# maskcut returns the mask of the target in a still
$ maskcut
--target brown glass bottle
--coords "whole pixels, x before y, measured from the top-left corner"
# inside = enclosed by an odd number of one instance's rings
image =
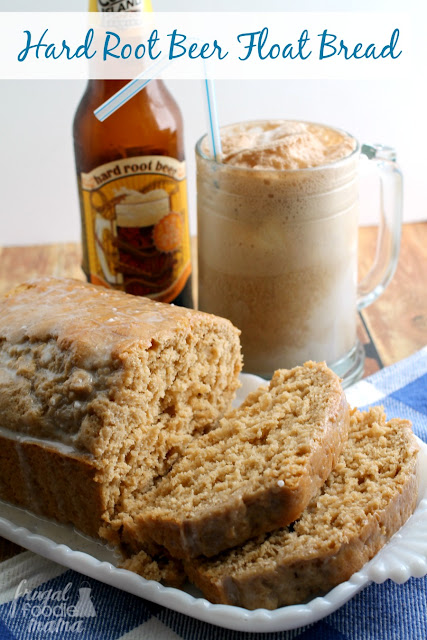
[[[184,161],[183,121],[179,108],[162,81],[154,80],[102,123],[94,115],[93,111],[118,91],[127,82],[122,80],[90,80],[76,112],[73,128],[74,143],[82,221],[83,267],[88,280],[187,307],[193,307],[192,295],[190,254]],[[137,229],[131,218],[148,214],[148,223]],[[175,171],[180,176],[180,181],[171,181]],[[150,211],[150,201],[159,198],[154,204],[155,211]],[[126,221],[120,226],[119,215]],[[172,289],[169,281],[176,280]],[[101,275],[93,275],[97,268]],[[102,274],[102,264],[107,275]]]

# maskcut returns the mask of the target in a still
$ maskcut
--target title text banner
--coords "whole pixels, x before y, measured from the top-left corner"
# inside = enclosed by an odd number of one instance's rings
[[[130,14],[126,13],[41,13],[8,12],[0,14],[0,79],[35,79],[134,78],[143,72],[169,79],[202,79],[207,76],[220,79],[331,79],[405,77],[411,70],[411,34],[409,17],[403,13],[307,13],[275,12],[255,13],[243,12]]]

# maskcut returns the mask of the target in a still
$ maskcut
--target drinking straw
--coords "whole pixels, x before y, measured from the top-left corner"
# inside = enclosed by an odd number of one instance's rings
[[[116,111],[146,86],[164,70],[171,62],[165,55],[123,87],[115,94],[94,111],[94,115],[99,121],[103,122]],[[208,77],[206,66],[204,66],[205,76],[204,82],[208,119],[208,137],[210,144],[211,152],[216,161],[220,161],[222,156],[222,149],[218,119],[217,106],[214,83],[212,79]]]
[[[133,80],[128,83],[109,99],[94,111],[94,115],[99,121],[103,122],[116,111],[146,86],[148,85],[150,81],[158,76],[170,63],[169,59],[164,56],[140,74]]]
[[[206,67],[205,70],[205,81],[204,79],[206,101],[208,120],[208,136],[210,144],[212,156],[214,157],[217,162],[220,162],[222,157],[222,149],[218,119],[217,106],[214,83],[212,79],[207,77]]]

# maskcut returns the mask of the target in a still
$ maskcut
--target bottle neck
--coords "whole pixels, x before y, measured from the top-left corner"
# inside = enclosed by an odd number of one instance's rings
[[[89,12],[132,12],[137,13],[148,12],[152,12],[151,0],[89,0]],[[92,91],[95,90],[103,94],[108,94],[112,95],[123,87],[130,80],[93,80],[88,83]],[[153,81],[149,83],[150,88],[146,93],[148,94],[152,92],[156,83],[159,88],[161,81]]]

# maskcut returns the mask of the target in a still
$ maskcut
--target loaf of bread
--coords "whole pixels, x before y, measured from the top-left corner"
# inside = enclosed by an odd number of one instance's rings
[[[124,519],[123,538],[125,542],[137,541],[145,547],[153,543],[165,548],[176,558],[194,557],[199,555],[212,556],[223,550],[239,544],[260,533],[278,528],[296,519],[331,472],[347,440],[349,424],[349,409],[338,377],[323,363],[308,362],[303,366],[275,372],[268,388],[263,387],[249,395],[241,407],[228,413],[217,428],[189,443],[184,454],[164,477],[149,491],[139,495],[135,492],[125,511],[132,516]]]
[[[364,413],[356,412],[352,417],[348,444],[337,465],[318,494],[310,503],[299,520],[288,527],[250,541],[241,548],[237,548],[211,559],[198,559],[184,564],[188,575],[211,602],[235,605],[249,609],[264,608],[270,609],[303,602],[327,592],[333,587],[346,580],[372,558],[409,517],[415,508],[417,496],[417,456],[418,446],[407,421],[394,419],[387,423],[383,410],[378,407]]]
[[[101,534],[110,539],[114,528],[120,528],[117,516],[135,491],[142,493],[152,487],[154,481],[168,471],[187,443],[212,425],[230,406],[237,387],[241,363],[239,333],[229,321],[207,314],[156,302],[72,280],[49,278],[21,285],[0,299],[0,498],[63,522],[70,522],[80,530],[92,536]]]

